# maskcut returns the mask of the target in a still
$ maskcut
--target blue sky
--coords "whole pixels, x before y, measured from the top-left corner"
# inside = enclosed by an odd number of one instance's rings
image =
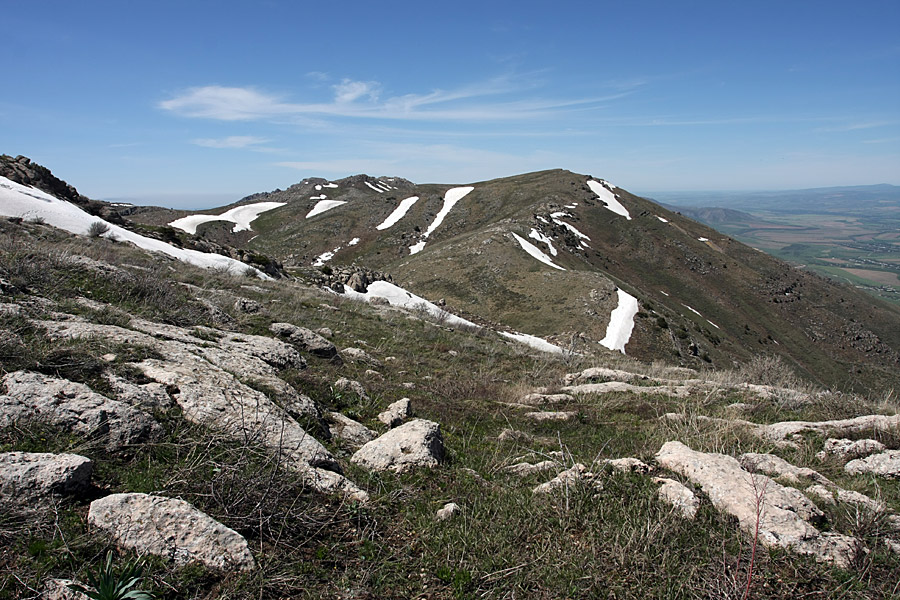
[[[310,176],[336,178],[360,172],[405,177],[419,183],[466,183],[547,168],[562,168],[606,178],[630,191],[773,189],[900,182],[900,2],[765,1],[469,2],[93,2],[35,2],[6,2],[3,11],[5,82],[0,88],[0,153],[28,155],[94,198],[128,197],[165,205],[212,206],[255,192],[283,188]]]

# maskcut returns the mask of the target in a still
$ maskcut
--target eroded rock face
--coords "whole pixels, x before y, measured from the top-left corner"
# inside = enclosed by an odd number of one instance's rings
[[[697,452],[676,441],[670,441],[663,445],[656,457],[660,465],[682,475],[703,489],[715,507],[736,517],[744,529],[752,533],[759,521],[759,541],[766,547],[787,549],[844,567],[848,566],[856,550],[856,539],[838,534],[821,532],[810,523],[822,520],[823,514],[812,502],[796,489],[783,486],[764,475],[749,472],[743,469],[736,458],[720,454]]]
[[[198,562],[209,568],[224,570],[250,570],[255,568],[255,562],[245,539],[233,530],[213,519],[183,500],[133,493],[109,495],[91,503],[88,515],[88,523],[110,536],[117,545],[143,553],[148,553],[171,560],[178,564]]]
[[[308,329],[288,323],[273,323],[270,327],[270,331],[279,337],[299,348],[314,355],[324,358],[331,359],[338,356],[338,352],[335,346],[322,336]]]
[[[7,393],[0,397],[0,427],[5,427],[17,421],[37,421],[49,423],[64,430],[101,441],[111,451],[149,440],[161,432],[160,426],[147,414],[124,403],[110,399],[94,392],[85,385],[32,372],[18,371],[6,375],[3,380]]]
[[[392,428],[400,425],[408,418],[412,416],[411,402],[409,398],[402,398],[402,399],[390,404],[384,412],[380,413],[377,417],[379,421]]]
[[[350,461],[372,470],[401,472],[420,467],[436,467],[443,459],[446,452],[438,423],[422,419],[415,419],[389,431],[378,438],[367,443],[351,457]]]
[[[845,465],[845,472],[852,474],[872,474],[895,479],[900,478],[900,450],[889,450],[878,454],[871,455],[865,458],[852,460]]]
[[[18,504],[31,502],[55,494],[65,495],[82,493],[90,487],[90,480],[93,468],[93,462],[87,458],[73,454],[34,453],[21,452],[0,453],[0,499]]]

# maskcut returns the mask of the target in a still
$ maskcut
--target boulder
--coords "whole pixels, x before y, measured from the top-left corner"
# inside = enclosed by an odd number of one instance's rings
[[[829,504],[834,504],[840,502],[862,506],[873,512],[881,512],[886,510],[885,504],[861,493],[843,489],[836,487],[832,488],[828,488],[820,484],[816,484],[805,489],[806,495],[812,497],[814,496]]]
[[[399,426],[404,421],[412,416],[411,402],[409,398],[403,398],[390,404],[385,411],[378,415],[378,420],[391,428]]]
[[[361,400],[367,403],[370,399],[364,387],[360,382],[341,377],[333,385],[334,390],[340,391],[342,392],[349,391],[353,393]]]
[[[359,348],[350,347],[342,350],[341,355],[352,360],[365,363],[377,369],[381,369],[385,367],[381,362],[370,355],[365,351]]]
[[[239,297],[234,304],[234,310],[241,313],[250,314],[257,314],[263,311],[263,307],[259,302],[247,298]]]
[[[377,433],[364,425],[338,412],[331,412],[326,415],[331,435],[346,446],[355,450],[377,437]]]
[[[323,358],[331,359],[338,356],[338,352],[335,346],[330,342],[320,335],[306,328],[301,327],[288,323],[273,323],[270,327],[270,331],[276,335],[304,351]]]
[[[874,454],[864,458],[852,460],[845,465],[845,471],[850,474],[873,474],[890,478],[900,478],[900,450],[889,450],[878,454]]]
[[[758,539],[765,547],[786,549],[846,568],[860,546],[854,538],[834,533],[822,533],[809,522],[820,522],[824,515],[812,502],[796,489],[785,487],[764,475],[745,471],[736,458],[720,454],[695,451],[677,441],[670,441],[663,445],[655,457],[660,465],[682,475],[701,487],[716,508],[736,517],[743,529],[753,535],[758,527]]]
[[[85,385],[32,372],[18,371],[6,375],[3,380],[7,393],[0,397],[0,427],[5,427],[17,421],[37,421],[49,423],[64,430],[103,442],[108,449],[114,450],[149,440],[162,432],[161,427],[147,414],[122,402],[112,400],[93,391]]]
[[[445,450],[439,424],[423,419],[415,419],[389,431],[381,436],[365,444],[350,458],[351,462],[372,470],[402,472],[419,467],[435,467],[444,459]]]
[[[864,457],[874,453],[884,451],[885,447],[882,443],[872,439],[862,439],[856,440],[828,438],[824,442],[822,451],[815,455],[820,460],[824,460],[829,456],[836,456],[843,460],[848,460]]]
[[[93,468],[93,462],[87,458],[73,454],[32,453],[23,452],[0,453],[0,499],[17,503],[28,503],[51,495],[60,494],[65,495],[82,493],[90,487],[90,480]]]
[[[655,482],[661,484],[658,493],[660,499],[675,508],[685,519],[692,520],[695,518],[700,505],[699,500],[691,490],[678,481],[666,478],[654,478]]]
[[[89,525],[103,531],[120,547],[169,559],[180,565],[197,562],[207,567],[224,571],[238,570],[245,571],[255,569],[255,562],[245,539],[239,534],[210,517],[183,500],[136,493],[124,493],[107,496],[91,503],[88,515]]]

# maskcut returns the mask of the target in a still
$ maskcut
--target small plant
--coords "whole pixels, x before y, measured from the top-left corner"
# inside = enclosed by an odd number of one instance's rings
[[[101,221],[92,222],[88,229],[87,233],[88,237],[94,238],[98,238],[110,231],[109,230],[109,226],[105,223]]]
[[[136,562],[128,562],[119,570],[114,569],[112,564],[113,554],[110,550],[107,554],[105,564],[96,574],[89,572],[87,577],[90,588],[75,583],[67,585],[71,590],[79,592],[94,600],[154,600],[155,596],[148,591],[131,589],[138,584],[141,578],[142,567]]]

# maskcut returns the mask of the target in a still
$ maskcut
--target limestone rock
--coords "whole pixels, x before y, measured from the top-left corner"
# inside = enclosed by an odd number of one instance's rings
[[[577,413],[573,411],[535,411],[524,413],[525,417],[538,421],[566,421],[575,417]]]
[[[608,381],[629,382],[634,380],[647,379],[647,377],[633,373],[621,370],[598,367],[586,369],[578,373],[574,373],[566,374],[564,380],[567,385],[589,382],[596,379],[602,379]]]
[[[54,494],[76,494],[88,490],[93,467],[92,461],[85,457],[73,454],[29,453],[23,452],[0,453],[0,499],[21,503],[30,502]]]
[[[327,414],[326,419],[329,423],[329,429],[332,436],[336,439],[342,442],[347,446],[355,450],[377,437],[376,432],[362,424],[338,412],[331,412]]]
[[[822,451],[816,454],[817,459],[823,460],[830,456],[836,456],[844,460],[847,460],[864,457],[874,453],[884,451],[885,447],[882,443],[872,439],[862,439],[856,440],[827,438],[824,443]]]
[[[88,515],[88,524],[105,532],[121,547],[166,558],[178,564],[198,562],[207,567],[220,570],[250,570],[255,568],[255,561],[244,538],[183,500],[135,493],[109,495],[91,503]]]
[[[655,478],[654,481],[661,484],[658,493],[661,500],[677,509],[683,517],[689,520],[694,519],[699,508],[699,500],[691,490],[679,482],[668,478]]]
[[[135,384],[109,373],[106,378],[116,393],[116,399],[134,407],[144,410],[152,410],[165,411],[175,406],[175,402],[168,394],[165,386],[156,382],[141,384]]]
[[[568,394],[556,394],[530,393],[521,397],[518,402],[523,405],[530,406],[538,406],[569,402],[573,402],[574,398]]]
[[[234,309],[238,312],[248,314],[257,314],[263,311],[263,307],[259,302],[247,298],[239,297],[234,304]]]
[[[749,472],[761,472],[774,477],[781,477],[793,484],[800,484],[802,477],[818,483],[831,486],[835,484],[813,469],[795,466],[775,455],[755,453],[744,453],[739,459],[741,466]]]
[[[350,347],[342,350],[341,355],[352,360],[365,363],[377,369],[385,368],[384,367],[383,363],[376,359],[360,348]]]
[[[446,504],[440,509],[436,513],[436,520],[443,521],[449,519],[456,515],[461,509],[456,503],[451,502]]]
[[[386,410],[378,415],[378,420],[391,428],[396,427],[412,416],[411,402],[409,398],[402,398],[402,399],[392,403],[388,406]]]
[[[830,433],[844,435],[870,432],[876,430],[884,431],[900,427],[900,414],[891,416],[881,415],[869,415],[848,419],[817,422],[799,421],[782,422],[760,427],[760,436],[773,441],[783,440],[807,432]]]
[[[820,521],[824,515],[812,502],[796,489],[788,488],[761,474],[752,474],[743,469],[736,458],[720,454],[697,452],[676,441],[670,441],[663,445],[656,457],[660,465],[684,476],[703,489],[715,507],[736,517],[744,529],[752,533],[758,524],[760,542],[766,547],[788,549],[798,553],[812,555],[818,560],[828,561],[842,567],[848,566],[857,549],[857,541],[853,538],[833,533],[821,533],[809,521]]]
[[[805,493],[810,497],[815,496],[824,501],[833,505],[836,501],[863,506],[874,512],[880,512],[886,509],[885,504],[858,492],[843,489],[836,487],[830,489],[821,484],[817,484],[806,488]]]
[[[504,470],[516,476],[521,477],[529,476],[535,473],[558,468],[561,464],[557,461],[553,460],[545,460],[533,464],[526,462],[522,462],[504,467]]]
[[[599,394],[629,392],[636,394],[645,394],[664,395],[678,398],[687,397],[692,392],[693,387],[689,385],[674,385],[642,386],[616,381],[601,383],[588,383],[563,387],[563,391],[573,394]]]
[[[82,593],[70,589],[68,585],[79,582],[67,579],[49,579],[44,585],[40,598],[43,600],[91,600],[88,596]]]
[[[498,436],[498,441],[503,442],[511,441],[520,442],[529,442],[533,439],[532,435],[526,432],[509,428],[504,428]]]
[[[588,470],[586,466],[580,463],[577,463],[571,467],[557,474],[557,476],[550,480],[537,486],[532,490],[533,494],[544,494],[553,492],[562,489],[568,489],[581,484],[587,484],[591,485],[597,489],[602,489],[602,484],[596,477],[596,475]]]
[[[338,391],[349,391],[353,393],[361,400],[367,403],[370,399],[363,386],[360,382],[341,377],[334,383],[333,388]]]
[[[320,335],[306,328],[301,327],[288,323],[274,323],[270,326],[270,330],[276,335],[303,350],[320,357],[330,359],[337,357],[338,353],[336,347],[330,342]]]
[[[869,473],[890,478],[900,478],[900,450],[890,450],[877,454],[871,455],[865,458],[852,460],[845,465],[845,471],[850,474],[860,474]]]
[[[112,400],[94,392],[85,385],[32,372],[19,371],[7,374],[3,381],[8,394],[0,397],[0,427],[5,427],[16,421],[41,421],[50,423],[65,430],[102,441],[108,449],[115,450],[151,439],[162,431],[160,426],[147,414],[124,403]]]
[[[391,430],[360,448],[351,458],[351,462],[372,470],[402,472],[417,467],[435,467],[444,459],[445,451],[439,425],[431,421],[420,419],[415,419]]]
[[[630,457],[614,459],[605,459],[601,462],[617,471],[626,473],[630,472],[646,474],[653,471],[653,467],[636,458]]]

